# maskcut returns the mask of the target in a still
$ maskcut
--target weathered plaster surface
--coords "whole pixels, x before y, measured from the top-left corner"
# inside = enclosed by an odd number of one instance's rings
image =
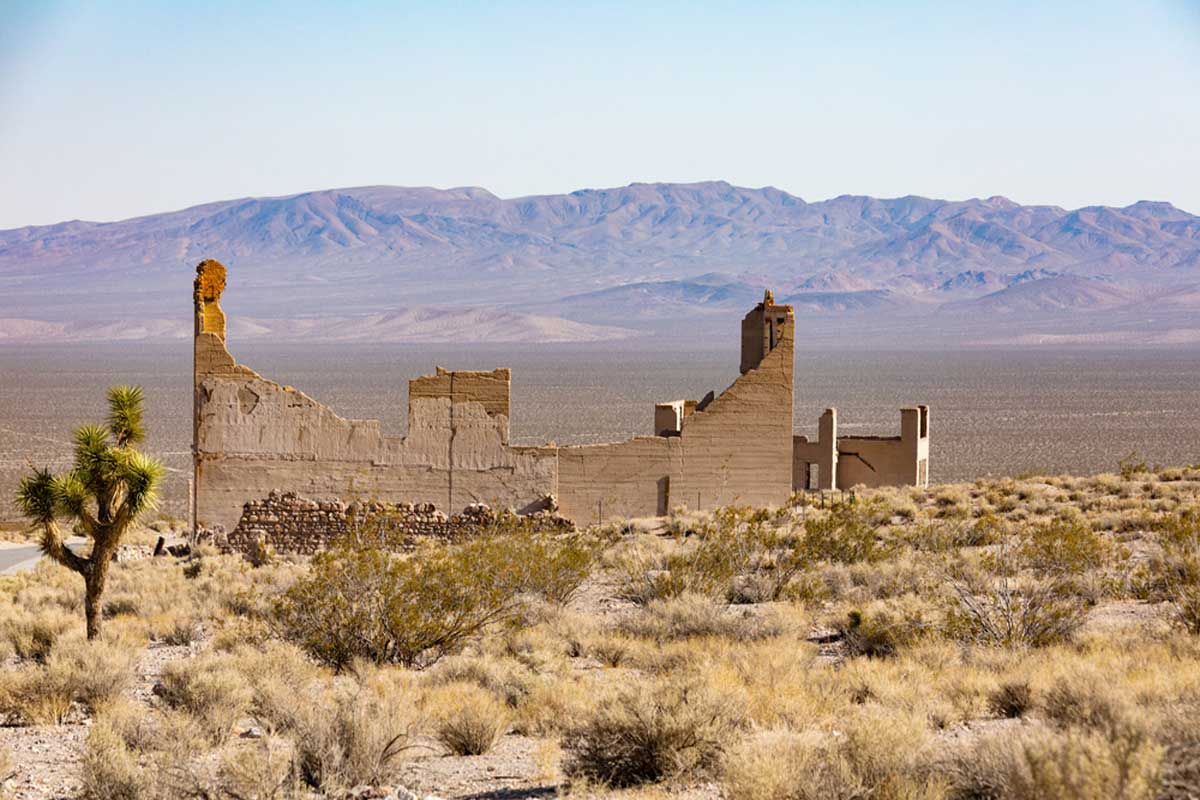
[[[580,524],[616,517],[662,514],[677,506],[706,509],[734,503],[764,506],[784,504],[794,488],[807,488],[808,464],[818,464],[820,488],[919,482],[928,470],[927,408],[903,410],[901,437],[893,439],[836,437],[836,410],[825,411],[817,443],[792,434],[795,320],[791,306],[775,304],[770,294],[742,320],[741,376],[719,396],[657,404],[654,414],[655,434],[617,443],[567,447],[514,447],[509,445],[510,370],[484,372],[444,371],[410,380],[407,436],[384,436],[377,421],[346,419],[301,392],[269,380],[235,361],[225,345],[225,316],[218,305],[227,275],[218,261],[199,264],[195,284],[195,519],[199,525],[235,527],[245,504],[276,491],[329,500],[362,497],[389,503],[430,503],[452,515],[474,502],[526,511],[544,506],[546,497],[556,495],[562,515]]]
[[[301,392],[266,379],[235,362],[224,345],[224,319],[218,304],[225,269],[211,260],[200,265],[196,283],[195,422],[196,518],[199,524],[235,527],[244,503],[277,490],[324,498],[366,497],[388,502],[420,502],[457,510],[476,502],[523,508],[555,491],[556,461],[553,449],[508,447],[509,371],[453,372],[443,371],[410,382],[409,433],[406,437],[384,436],[377,421],[346,419]]]

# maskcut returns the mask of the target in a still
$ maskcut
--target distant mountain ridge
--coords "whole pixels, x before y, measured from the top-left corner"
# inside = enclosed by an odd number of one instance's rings
[[[235,318],[354,317],[420,307],[489,306],[511,312],[621,328],[744,310],[768,286],[809,315],[925,315],[933,326],[948,313],[969,312],[981,320],[1144,308],[1157,297],[1183,314],[1197,306],[1169,299],[1195,295],[1200,285],[1200,218],[1166,203],[1142,201],[1124,208],[1023,206],[1001,197],[951,201],[912,196],[890,199],[846,195],[813,203],[771,187],[751,189],[712,181],[698,184],[633,184],[620,188],[506,199],[477,188],[438,189],[374,186],[225,201],[112,223],[74,221],[0,231],[0,318],[136,325],[136,317],[187,320],[193,264],[208,256],[225,261],[232,273],[226,304]]]

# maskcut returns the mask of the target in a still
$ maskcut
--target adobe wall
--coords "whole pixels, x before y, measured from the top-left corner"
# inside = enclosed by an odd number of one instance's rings
[[[743,322],[742,374],[726,391],[687,414],[687,400],[656,406],[656,427],[661,435],[608,444],[560,447],[558,503],[563,514],[581,524],[615,516],[637,517],[665,514],[674,506],[705,509],[733,503],[764,506],[784,504],[791,493],[794,317],[790,306],[775,305],[769,295]],[[680,413],[668,420],[665,408],[683,402]]]
[[[741,375],[719,396],[659,403],[654,410],[654,434],[616,443],[566,447],[514,447],[509,444],[510,374],[507,368],[484,372],[437,371],[409,382],[407,436],[384,436],[377,421],[346,419],[301,392],[265,378],[235,361],[225,345],[225,318],[218,302],[225,285],[225,268],[216,261],[200,263],[195,284],[194,519],[198,526],[236,528],[245,504],[279,491],[329,501],[363,498],[384,502],[426,504],[451,515],[476,502],[526,513],[542,508],[553,495],[563,516],[581,525],[613,518],[660,515],[679,505],[702,510],[730,504],[783,505],[795,488],[823,488],[923,483],[928,477],[928,408],[903,410],[901,438],[836,437],[837,411],[829,408],[821,419],[818,441],[792,435],[795,321],[792,306],[775,304],[770,292],[741,322]],[[818,464],[818,487],[808,487],[808,463]]]
[[[837,489],[848,489],[860,485],[871,487],[902,485],[927,486],[928,482],[929,434],[929,411],[927,406],[901,409],[901,437],[838,437],[838,455]]]
[[[557,464],[554,448],[514,448],[507,445],[509,373],[507,369],[484,373],[439,372],[410,382],[407,437],[384,436],[377,421],[345,419],[301,392],[266,379],[235,361],[225,347],[225,323],[218,301],[224,286],[224,268],[216,261],[200,263],[194,290],[196,307],[194,431],[195,517],[198,525],[235,528],[246,500],[267,496],[273,490],[321,498],[366,497],[386,502],[430,503],[451,511],[477,502],[522,509],[555,492]]]
[[[800,435],[795,436],[793,442],[793,490],[832,489],[836,487],[838,466],[837,431],[837,409],[826,409],[819,421],[817,440],[810,442],[806,436]],[[816,465],[816,482],[810,479],[809,465]]]

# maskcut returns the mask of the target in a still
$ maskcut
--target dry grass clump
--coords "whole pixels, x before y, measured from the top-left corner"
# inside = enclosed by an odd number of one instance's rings
[[[420,725],[420,716],[410,698],[402,693],[389,691],[379,682],[360,678],[347,685],[335,685],[297,705],[287,725],[287,733],[293,739],[295,748],[293,767],[295,777],[308,787],[328,795],[360,785],[380,785],[390,783],[397,773],[402,757],[412,746],[412,740]]]
[[[478,755],[488,752],[507,728],[511,719],[511,712],[495,695],[473,683],[457,682],[439,686],[425,695],[422,704],[430,718],[434,735],[454,755]]]
[[[251,690],[242,674],[235,668],[228,656],[208,655],[192,659],[169,662],[163,669],[159,683],[155,687],[155,692],[170,707],[186,711],[193,716],[213,743],[220,743],[229,735],[235,722],[249,711],[252,698]]]
[[[927,728],[918,718],[884,714],[876,710],[864,710],[851,716],[834,730],[776,731],[745,740],[730,751],[722,766],[722,785],[729,800],[851,800],[855,798],[935,798],[944,796],[943,788],[936,779],[924,775],[920,764],[932,742]]]
[[[773,617],[732,610],[717,604],[711,598],[694,594],[685,594],[673,598],[653,601],[636,615],[630,617],[621,624],[621,630],[630,635],[660,642],[699,637],[717,637],[737,641],[746,641],[779,635],[781,628],[779,620]]]
[[[1136,735],[1113,739],[1097,733],[1075,729],[1061,730],[1034,727],[1016,734],[997,734],[981,740],[973,747],[953,760],[946,770],[952,785],[951,798],[995,798],[999,800],[1026,800],[1030,798],[1054,798],[1064,800],[1091,800],[1095,798],[1112,798],[1122,800],[1151,800],[1158,797],[1162,752],[1160,747],[1147,737]]]
[[[657,782],[668,778],[693,777],[709,773],[714,769],[741,723],[742,716],[731,700],[705,688],[686,684],[643,681],[623,689],[599,707],[593,715],[574,726],[561,738],[566,757],[565,771],[568,776],[618,787]]]
[[[1033,691],[1027,682],[1019,681],[1010,681],[1002,684],[995,690],[988,695],[987,702],[989,711],[997,716],[1010,719],[1023,717],[1033,706]]]
[[[850,654],[871,657],[885,657],[895,655],[900,648],[916,642],[932,628],[934,623],[929,617],[929,609],[927,605],[915,597],[909,597],[906,602],[874,603],[865,610],[851,610],[837,627]]]
[[[102,719],[91,727],[85,744],[80,773],[82,788],[81,796],[87,800],[142,800],[151,796],[148,782],[139,766],[136,754],[131,751],[118,731]]]
[[[504,700],[509,707],[515,708],[530,694],[537,679],[535,673],[526,665],[511,657],[498,657],[487,655],[459,655],[446,658],[430,669],[428,676],[430,683],[435,686],[463,683],[473,684]]]
[[[110,636],[109,641],[91,643],[81,639],[57,646],[47,659],[45,670],[46,678],[69,688],[73,698],[93,713],[97,713],[118,700],[133,681],[139,643]]]
[[[78,704],[94,714],[117,700],[132,681],[136,651],[130,641],[94,642],[74,639],[67,642],[59,641],[42,664],[34,663],[0,673],[0,718],[10,723],[39,724],[61,724]]]
[[[40,608],[35,611],[26,611],[14,610],[0,622],[0,634],[9,644],[18,658],[42,662],[46,659],[57,641],[66,631],[77,625],[77,620],[66,612],[55,608]]]

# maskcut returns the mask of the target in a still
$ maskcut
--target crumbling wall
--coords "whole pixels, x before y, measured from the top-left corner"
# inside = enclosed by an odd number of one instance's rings
[[[793,490],[831,489],[835,487],[838,473],[837,414],[836,409],[830,408],[824,411],[818,425],[818,439],[810,442],[806,436],[798,435],[793,438]],[[816,481],[812,480],[811,472],[814,465],[816,469]]]
[[[617,443],[567,447],[514,447],[509,444],[510,374],[507,368],[484,372],[437,371],[410,381],[407,436],[384,436],[377,421],[345,419],[305,394],[269,380],[235,361],[225,346],[225,318],[218,302],[225,285],[225,268],[215,260],[200,263],[195,284],[194,517],[198,525],[235,528],[246,503],[276,491],[333,501],[353,497],[426,505],[450,513],[479,502],[530,513],[556,495],[564,516],[581,524],[616,517],[664,514],[677,505],[702,510],[735,503],[762,506],[782,504],[794,488],[808,488],[808,464],[818,464],[818,488],[920,484],[928,480],[928,408],[903,410],[901,438],[836,437],[836,410],[825,411],[816,443],[792,432],[794,339],[795,320],[791,306],[776,304],[770,293],[741,321],[741,376],[719,396],[659,403],[654,410],[655,434]]]
[[[667,513],[673,506],[706,509],[728,504],[779,505],[787,500],[792,486],[793,318],[791,306],[775,305],[770,295],[743,320],[743,373],[725,392],[685,415],[686,403],[667,425],[665,408],[679,402],[656,405],[656,428],[662,426],[657,437],[639,437],[620,443],[565,447],[559,448],[559,503],[564,515],[581,523],[616,516],[647,516]]]
[[[923,406],[901,409],[901,435],[897,437],[838,437],[838,457],[837,488],[848,489],[860,485],[871,487],[902,485],[928,486],[929,432],[929,407]]]
[[[224,551],[250,553],[261,543],[276,551],[311,555],[338,538],[357,532],[362,532],[371,518],[386,519],[386,530],[397,543],[428,537],[451,540],[474,536],[496,529],[502,522],[501,516],[484,504],[469,505],[460,513],[449,517],[431,504],[413,503],[386,504],[374,502],[346,502],[338,500],[316,500],[289,493],[272,492],[264,498],[247,502],[233,531],[223,536],[216,530],[209,534]],[[540,512],[525,519],[533,531],[551,533],[567,532],[573,529],[571,522],[553,513]]]
[[[555,448],[509,448],[509,371],[475,372],[439,372],[410,382],[407,437],[384,436],[377,420],[348,420],[301,392],[266,379],[233,360],[225,345],[224,316],[218,305],[226,271],[217,261],[200,263],[195,286],[196,310],[194,448],[196,524],[235,527],[244,502],[276,490],[323,498],[369,497],[388,502],[430,503],[450,511],[477,502],[524,509],[555,493],[557,466]]]

